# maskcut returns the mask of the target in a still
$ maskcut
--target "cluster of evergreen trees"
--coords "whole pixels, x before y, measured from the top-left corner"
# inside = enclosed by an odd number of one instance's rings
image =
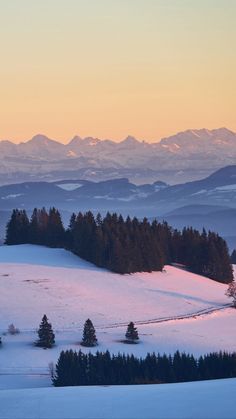
[[[39,209],[35,208],[29,221],[29,219],[25,210],[14,209],[12,212],[11,217],[7,225],[5,243],[9,245],[24,244],[28,243],[35,244],[44,245],[52,247],[64,247],[65,243],[65,231],[59,211],[53,207],[47,212],[45,208]]]
[[[98,351],[95,355],[86,353],[70,351],[62,351],[55,368],[55,373],[52,379],[54,386],[106,385],[115,385],[157,383],[168,383],[192,381],[225,378],[236,377],[236,353],[230,354],[224,352],[207,354],[197,359],[190,355],[177,351],[173,356],[149,354],[143,359],[134,357],[134,355],[127,355],[123,354],[111,355],[108,350],[104,353]]]
[[[41,347],[45,349],[49,349],[53,347],[55,343],[55,335],[51,323],[49,323],[47,316],[44,314],[38,330],[38,339],[35,343],[36,346]],[[88,347],[95,347],[98,343],[94,326],[91,320],[87,319],[84,324],[82,341],[79,343],[83,346]],[[129,343],[136,343],[139,339],[138,332],[133,322],[130,322],[127,327],[127,330],[125,336],[126,340],[122,341]],[[1,345],[1,338],[0,343]]]
[[[45,208],[35,209],[29,221],[25,210],[13,210],[12,216],[7,225],[6,238],[5,243],[10,245],[26,243],[39,244],[54,247],[64,247],[82,258],[99,266],[121,274],[145,271],[161,271],[166,263],[183,263],[190,271],[200,274],[224,283],[230,283],[233,278],[232,267],[226,243],[217,233],[202,231],[201,233],[191,228],[185,228],[181,231],[173,229],[165,222],[159,223],[155,220],[151,223],[145,218],[141,221],[134,217],[132,220],[129,216],[125,219],[120,215],[108,213],[103,219],[99,213],[96,218],[91,212],[72,214],[69,227],[65,230],[58,209],[52,208],[47,212]]]

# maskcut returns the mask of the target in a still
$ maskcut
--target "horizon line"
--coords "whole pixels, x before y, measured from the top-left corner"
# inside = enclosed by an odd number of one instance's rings
[[[233,129],[228,128],[225,126],[221,126],[221,127],[210,129],[204,127],[202,128],[191,128],[179,131],[167,136],[162,137],[157,140],[152,140],[154,141],[138,138],[130,134],[128,134],[125,138],[118,140],[111,138],[101,138],[94,136],[85,136],[83,137],[77,134],[75,134],[72,138],[67,140],[67,142],[63,142],[62,140],[53,138],[45,134],[41,133],[34,134],[32,137],[26,140],[19,140],[19,141],[8,139],[0,139],[0,143],[5,142],[9,142],[16,145],[25,144],[31,141],[37,137],[44,137],[49,140],[63,145],[69,145],[71,141],[77,138],[81,139],[83,141],[89,139],[97,140],[100,142],[110,141],[118,144],[123,142],[130,138],[135,140],[140,143],[154,144],[159,143],[163,140],[170,138],[179,134],[183,134],[187,132],[194,132],[196,133],[200,131],[212,132],[214,131],[225,130],[234,134],[236,133]]]

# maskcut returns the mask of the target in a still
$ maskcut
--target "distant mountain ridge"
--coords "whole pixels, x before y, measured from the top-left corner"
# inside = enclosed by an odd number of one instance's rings
[[[236,133],[225,128],[210,130],[205,129],[195,130],[188,130],[152,143],[141,141],[129,136],[120,142],[89,137],[83,138],[76,136],[66,144],[51,139],[41,134],[35,136],[30,140],[19,144],[15,144],[8,140],[0,141],[0,184],[26,180],[28,175],[33,180],[55,180],[70,177],[70,173],[75,172],[73,176],[89,180],[104,180],[117,177],[128,177],[131,182],[141,183],[150,182],[159,179],[172,184],[190,180],[194,180],[205,177],[218,168],[234,164],[236,160]]]
[[[35,207],[44,207],[56,206],[62,211],[64,222],[68,224],[69,214],[73,211],[77,212],[91,210],[95,212],[100,211],[103,215],[108,211],[121,213],[125,216],[130,215],[132,216],[165,219],[174,227],[181,228],[187,225],[191,225],[200,230],[204,227],[218,232],[227,239],[232,250],[236,245],[236,164],[220,169],[209,176],[199,181],[188,182],[172,186],[160,181],[138,185],[132,183],[126,178],[112,179],[105,181],[94,182],[82,179],[69,178],[52,182],[26,182],[0,186],[0,241],[4,237],[6,222],[13,208],[24,208],[30,211]]]
[[[212,206],[218,210],[228,208],[236,208],[236,165],[232,165],[220,169],[204,179],[197,181],[183,183],[171,186],[161,181],[139,185],[134,184],[126,178],[111,179],[104,181],[94,182],[82,179],[69,179],[59,180],[52,182],[26,182],[0,186],[0,209],[23,208],[33,208],[33,206],[56,206],[61,209],[110,209],[120,209],[125,208],[126,210],[139,211],[140,208],[145,209],[144,215],[157,214],[168,214],[173,210],[186,206],[192,207],[192,214],[195,207],[199,205],[210,206],[210,211],[213,210]]]

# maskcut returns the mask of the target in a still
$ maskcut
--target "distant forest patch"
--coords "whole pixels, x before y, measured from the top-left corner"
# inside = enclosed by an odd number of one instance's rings
[[[146,217],[140,221],[135,216],[132,220],[129,216],[125,219],[120,215],[108,213],[103,219],[99,213],[95,218],[91,211],[84,213],[72,214],[68,229],[64,228],[59,211],[53,207],[47,212],[45,208],[39,209],[35,208],[30,219],[29,219],[25,210],[14,209],[7,225],[5,243],[9,245],[23,244],[27,243],[67,249],[82,258],[100,267],[122,274],[141,272],[162,271],[165,264],[178,263],[185,265],[191,272],[199,274],[223,283],[230,283],[233,279],[232,265],[225,240],[213,232],[204,230],[201,232],[189,227],[180,231],[172,228],[165,222],[160,223],[156,220],[149,222]]]
[[[137,358],[133,355],[118,354],[113,356],[109,351],[85,354],[80,351],[78,352],[69,350],[67,351],[62,351],[52,375],[52,383],[57,387],[63,386],[108,385],[150,384],[182,382],[228,378],[236,377],[236,353],[229,354],[225,352],[213,353],[196,358],[192,355],[181,353],[178,350],[173,356],[164,354],[162,355],[153,353],[148,355],[144,358]]]

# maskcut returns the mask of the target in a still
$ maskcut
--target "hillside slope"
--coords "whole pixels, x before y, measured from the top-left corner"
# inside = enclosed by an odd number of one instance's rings
[[[0,419],[32,419],[36,418],[45,419],[128,419],[187,419],[191,418],[206,419],[235,419],[235,403],[236,379],[175,384],[104,387],[70,387],[64,388],[0,391],[0,398],[1,410]]]
[[[169,266],[162,272],[144,273],[137,273],[130,275],[118,275],[97,267],[62,249],[54,249],[31,245],[21,245],[17,246],[0,246],[0,266],[1,284],[0,309],[2,313],[2,327],[7,327],[10,321],[17,320],[20,324],[21,329],[31,330],[36,327],[41,314],[47,313],[56,328],[80,327],[89,315],[98,326],[127,322],[131,319],[135,321],[193,313],[212,307],[219,307],[229,302],[224,294],[226,287],[209,279]],[[105,302],[110,302],[112,308]]]
[[[92,351],[109,349],[113,353],[124,352],[142,356],[149,352],[173,353],[177,350],[193,353],[197,355],[220,350],[235,351],[236,310],[228,307],[229,301],[225,295],[226,286],[206,278],[167,265],[164,272],[140,273],[129,275],[118,275],[96,267],[62,249],[52,249],[30,245],[0,246],[0,282],[1,286],[0,301],[0,334],[4,333],[11,322],[22,331],[18,336],[2,335],[3,343],[0,354],[0,388],[30,387],[50,385],[50,378],[48,374],[48,363],[56,361],[62,349],[79,350],[84,322],[89,316],[95,324],[99,346]],[[34,346],[33,342],[37,339],[36,330],[44,313],[49,317],[56,334],[56,345],[53,349],[45,351]],[[127,323],[132,320],[137,324],[141,342],[137,345],[126,345],[121,342],[125,334]]]

